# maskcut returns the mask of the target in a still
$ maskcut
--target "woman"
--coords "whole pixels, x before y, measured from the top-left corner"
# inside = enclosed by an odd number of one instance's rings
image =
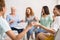
[[[56,16],[54,21],[51,26],[51,28],[48,28],[43,25],[38,23],[35,24],[37,25],[38,24],[38,26],[46,30],[48,33],[39,33],[37,36],[37,40],[45,40],[47,38],[47,40],[50,40],[48,39],[49,37],[53,37],[57,34],[56,33],[58,30],[60,26],[60,5],[56,5],[54,9],[55,12],[54,13],[55,17]]]
[[[48,6],[43,6],[42,10],[41,14],[42,12],[40,19],[40,24],[41,24],[47,27],[48,28],[50,28],[50,26],[53,21],[53,19],[50,15],[49,9]],[[36,30],[36,34],[40,33],[41,32],[47,32],[47,31],[41,28],[39,28],[37,32]]]
[[[34,15],[33,11],[31,7],[27,7],[26,10],[26,23],[27,21],[29,25],[31,22],[36,22],[37,20],[37,19]],[[31,34],[31,36],[32,40],[33,38],[33,32],[35,29],[34,25],[28,32],[27,35],[27,40],[29,40]]]
[[[12,30],[16,30],[19,34],[20,33],[24,30],[22,29],[20,29],[14,28],[17,27],[18,24],[22,22],[23,22],[23,20],[19,20],[19,19],[16,15],[16,9],[13,7],[11,7],[11,13],[8,15],[7,15],[6,19],[10,26]]]
[[[5,33],[13,40],[20,40],[28,31],[29,30],[31,29],[32,24],[29,24],[25,30],[24,28],[24,31],[17,35],[16,36],[10,28],[9,25],[6,20],[1,16],[4,15],[6,10],[5,5],[5,1],[4,0],[0,0],[0,40],[3,40],[3,34]]]

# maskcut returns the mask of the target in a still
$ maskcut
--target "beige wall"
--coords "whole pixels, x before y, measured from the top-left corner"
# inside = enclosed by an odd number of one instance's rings
[[[36,16],[40,17],[41,11],[42,6],[47,5],[49,7],[51,15],[53,10],[53,9],[56,4],[57,4],[57,0],[17,0],[19,1],[15,0],[6,0],[7,12],[5,13],[9,14],[10,12],[10,8],[11,6],[15,6],[16,8],[16,12],[20,18],[20,19],[24,19],[25,17],[25,11],[26,7],[30,6],[30,8],[31,6]],[[23,16],[23,17],[22,18],[22,16]]]
[[[60,4],[60,0],[58,0],[58,4]]]

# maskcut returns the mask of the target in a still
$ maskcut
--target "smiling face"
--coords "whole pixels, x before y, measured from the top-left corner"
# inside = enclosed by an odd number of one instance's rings
[[[26,10],[26,17],[34,16],[34,15],[33,11],[31,7],[27,7]]]
[[[53,12],[55,16],[60,15],[60,14],[57,8],[55,7],[53,10]]]
[[[27,14],[30,14],[30,9],[26,9]]]

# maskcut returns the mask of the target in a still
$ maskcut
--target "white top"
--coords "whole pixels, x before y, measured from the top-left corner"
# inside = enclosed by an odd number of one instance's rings
[[[28,23],[26,22],[22,22],[18,24],[15,28],[20,29],[25,29]]]
[[[53,29],[57,32],[60,26],[60,16],[57,16],[55,19],[55,20],[52,24],[51,26],[52,28]]]
[[[11,30],[9,26],[9,25],[6,20],[1,17],[0,18],[0,40],[5,40],[3,38],[3,34],[10,30]]]
[[[56,34],[55,39],[56,40],[60,40],[60,16],[57,16],[55,19],[55,20],[52,24],[51,26],[53,30],[54,29],[56,32],[55,36]],[[58,30],[59,28],[59,32]]]
[[[55,37],[55,40],[60,40],[60,16],[56,17],[56,18],[53,24],[52,24],[52,27],[57,32]],[[59,29],[59,30],[58,30]],[[58,32],[57,31],[58,31]]]

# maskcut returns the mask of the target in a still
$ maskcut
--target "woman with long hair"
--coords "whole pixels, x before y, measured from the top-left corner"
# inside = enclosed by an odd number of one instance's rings
[[[51,25],[53,21],[53,17],[51,16],[50,15],[49,9],[48,6],[43,6],[42,9],[40,20],[40,22],[39,23],[47,27],[48,28],[50,28],[50,24]],[[36,32],[36,34],[40,33],[41,32],[47,32],[47,31],[41,28],[38,28]]]
[[[37,18],[35,16],[33,11],[31,7],[27,7],[26,10],[26,23],[27,21],[29,25],[31,22],[36,22],[37,20]],[[33,32],[35,29],[34,25],[27,33],[27,40],[29,40],[31,34],[31,36],[32,40],[33,38]]]

